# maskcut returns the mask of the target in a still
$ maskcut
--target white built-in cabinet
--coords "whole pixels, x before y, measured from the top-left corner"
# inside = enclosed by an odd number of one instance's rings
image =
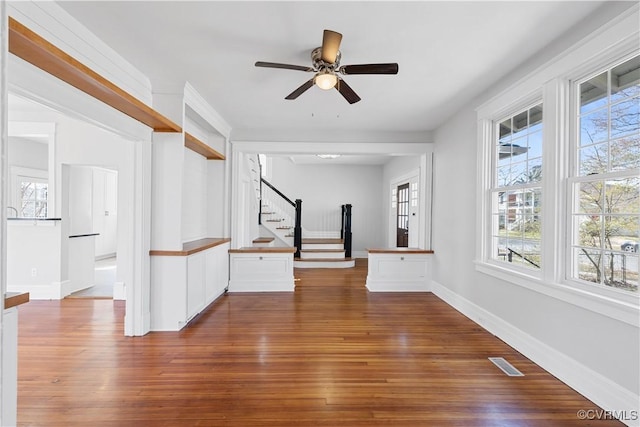
[[[368,273],[366,283],[367,289],[372,292],[426,292],[431,291],[431,258],[434,251],[414,248],[388,248],[384,249],[368,249]]]
[[[185,244],[182,251],[151,251],[151,265],[154,275],[152,283],[151,302],[151,329],[157,331],[176,331],[181,329],[192,319],[216,299],[224,293],[227,287],[229,271],[228,262],[229,239],[211,238]]]

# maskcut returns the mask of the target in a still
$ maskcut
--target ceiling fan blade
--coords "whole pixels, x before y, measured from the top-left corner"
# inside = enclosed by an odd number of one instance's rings
[[[303,66],[287,64],[268,62],[259,61],[255,63],[255,67],[277,68],[278,69],[286,69],[310,72],[314,71],[313,68],[307,66]]]
[[[338,82],[335,87],[346,100],[351,104],[353,104],[361,100],[361,99],[346,82],[342,79],[338,77]]]
[[[346,75],[365,74],[398,74],[398,63],[383,63],[381,64],[365,64],[351,65],[341,66],[339,70],[342,74]]]
[[[314,85],[314,79],[312,78],[293,91],[292,93],[288,95],[288,96],[284,98],[288,100],[293,100],[300,96],[303,93],[309,89]]]
[[[325,62],[331,64],[335,63],[339,49],[342,37],[342,34],[329,30],[324,29],[323,38],[321,54],[321,59]]]

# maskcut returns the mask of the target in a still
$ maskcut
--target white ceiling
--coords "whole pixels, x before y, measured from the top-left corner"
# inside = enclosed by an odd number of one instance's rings
[[[156,91],[165,91],[183,87],[185,81],[191,83],[233,128],[232,135],[238,139],[341,141],[375,135],[393,142],[403,138],[405,142],[421,141],[453,113],[521,63],[603,4],[599,1],[482,2],[432,1],[391,2],[283,1],[276,2],[168,1],[63,1],[60,5],[150,78]],[[285,96],[311,77],[311,73],[253,67],[257,60],[310,66],[310,51],[320,45],[324,28],[342,32],[342,64],[399,62],[399,75],[356,75],[343,77],[363,100],[350,106],[335,89],[327,92],[314,87],[294,101],[283,100]]]

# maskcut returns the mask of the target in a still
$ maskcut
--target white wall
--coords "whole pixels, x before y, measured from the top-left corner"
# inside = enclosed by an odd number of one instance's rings
[[[302,199],[302,226],[309,231],[339,231],[341,224],[341,204],[352,204],[352,216],[353,252],[360,252],[359,257],[370,247],[380,247],[385,244],[386,216],[381,212],[382,196],[380,189],[383,183],[383,166],[295,164],[285,157],[273,157],[271,183],[292,200]]]
[[[41,143],[22,138],[9,137],[9,149],[8,154],[9,160],[9,169],[13,166],[17,166],[47,171],[48,169],[48,145],[44,143]]]
[[[477,117],[475,109],[482,103],[492,98],[505,87],[496,87],[456,114],[435,132],[435,158],[433,232],[435,254],[433,260],[435,292],[453,304],[564,381],[569,383],[591,399],[601,398],[608,393],[611,401],[628,402],[638,396],[640,372],[639,332],[637,327],[587,309],[482,273],[475,269],[475,260],[477,177]],[[513,82],[535,69],[539,63],[530,65],[503,80]],[[628,407],[607,407],[608,410],[622,410]],[[590,24],[580,28],[583,32],[594,25]],[[574,34],[564,43],[577,40]],[[559,45],[551,50],[558,51]]]
[[[207,235],[207,198],[208,160],[202,156],[186,148],[184,150],[184,159],[182,199],[182,213],[181,217],[182,225],[182,241],[186,242],[206,237]],[[175,203],[181,203],[177,199]]]

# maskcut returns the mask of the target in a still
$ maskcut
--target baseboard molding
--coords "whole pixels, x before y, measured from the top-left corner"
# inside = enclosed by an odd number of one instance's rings
[[[367,290],[371,292],[431,292],[430,284],[425,280],[384,280],[367,278],[366,285]]]
[[[28,292],[30,300],[60,300],[69,294],[65,293],[68,289],[71,281],[67,280],[66,281],[52,282],[48,285],[7,285],[7,292]]]
[[[614,413],[624,413],[630,418],[637,418],[639,396],[555,349],[540,341],[470,301],[460,296],[436,281],[432,281],[432,292],[442,300],[479,325],[508,344],[560,380],[605,410]],[[636,427],[640,426],[640,419],[622,420],[626,425]]]
[[[240,292],[293,292],[295,289],[295,283],[286,281],[254,281],[230,280],[228,290],[229,293]]]

